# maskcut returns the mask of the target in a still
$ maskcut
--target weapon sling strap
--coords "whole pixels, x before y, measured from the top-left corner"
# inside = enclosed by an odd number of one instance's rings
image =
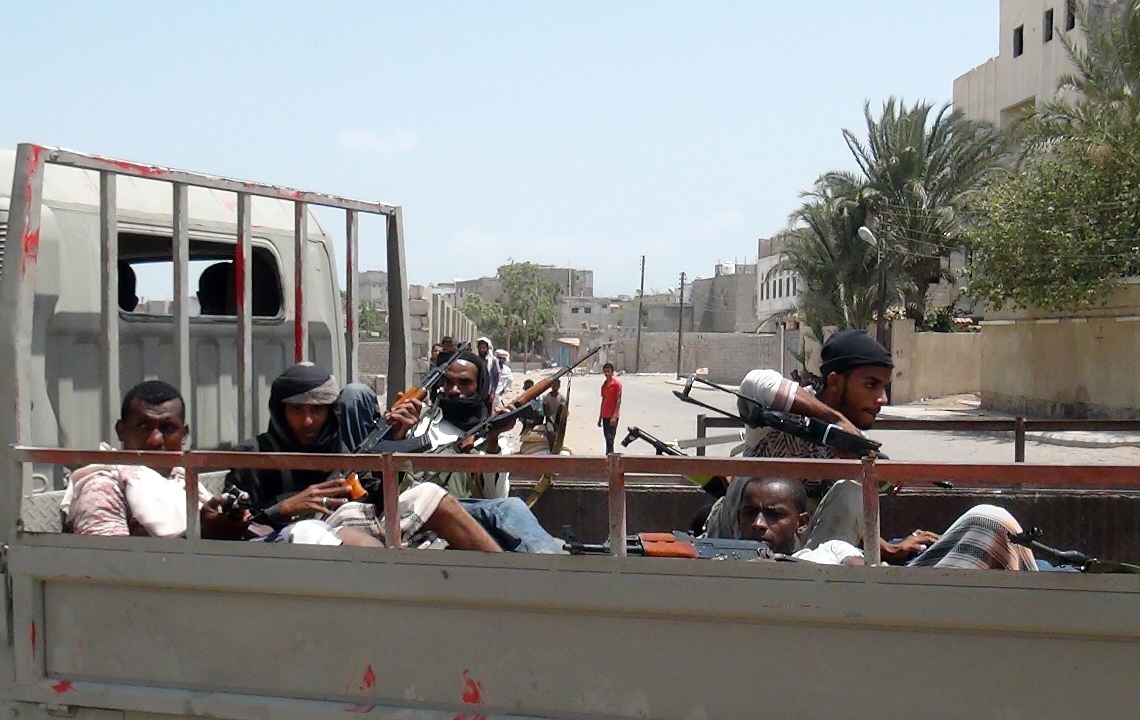
[[[259,451],[266,452],[281,453],[282,451],[275,439],[268,433],[264,433],[258,436]],[[282,493],[291,495],[297,493],[292,471],[291,469],[284,469],[279,471],[282,478]],[[265,444],[269,445],[268,451],[263,445],[263,438]]]

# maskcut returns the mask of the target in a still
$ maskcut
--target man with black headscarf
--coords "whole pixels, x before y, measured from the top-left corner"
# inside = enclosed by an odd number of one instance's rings
[[[342,413],[338,383],[328,371],[311,363],[300,363],[288,369],[273,382],[269,401],[270,419],[268,430],[240,446],[244,451],[334,454],[349,452],[341,439],[339,419]],[[324,471],[244,469],[232,471],[227,479],[249,494],[256,521],[282,532],[302,517],[327,517],[349,503],[350,485],[343,478],[332,478]],[[402,541],[406,542],[422,530],[434,531],[454,548],[500,552],[496,543],[455,500],[437,489],[426,486],[401,493],[399,504]],[[415,423],[418,409],[412,400],[393,408],[385,419],[401,426],[400,436]],[[360,481],[367,494],[360,502],[374,506],[377,517],[383,508],[382,485],[380,478],[365,476]]]
[[[543,529],[531,511],[521,499],[509,496],[509,473],[438,472],[416,474],[415,481],[444,487],[507,551],[539,553],[562,553],[562,545]],[[409,437],[429,440],[432,453],[468,452],[468,448],[460,448],[464,436],[493,414],[492,406],[494,389],[491,373],[485,358],[465,350],[449,367],[431,405],[426,407]],[[372,425],[380,420],[375,393],[365,386],[356,384],[346,387],[342,397],[346,405],[356,408],[372,407],[372,417],[362,427],[359,419],[366,416],[358,411],[349,414],[344,432],[345,437],[364,437]],[[512,427],[512,423],[490,430],[469,450],[491,454],[510,453],[510,446],[503,434]]]

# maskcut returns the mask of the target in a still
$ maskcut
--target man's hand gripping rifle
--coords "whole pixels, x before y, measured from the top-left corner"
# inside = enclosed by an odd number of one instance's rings
[[[492,415],[467,432],[458,442],[459,448],[464,452],[468,451],[473,447],[476,440],[487,435],[493,430],[497,430],[511,426],[530,403],[548,391],[554,382],[566,375],[602,350],[606,343],[596,347],[570,366],[562,368],[550,376],[542,379],[535,383],[532,387],[520,394],[506,411]]]
[[[421,385],[412,385],[398,395],[393,405],[411,399],[426,401],[445,378],[447,371],[463,352],[469,349],[470,344],[465,342],[459,344],[449,359],[442,365],[436,367],[427,375]],[[355,450],[356,454],[366,454],[374,451],[379,444],[389,439],[395,424],[379,425],[370,432]]]
[[[831,448],[861,457],[872,454],[883,460],[887,457],[879,451],[882,443],[846,431],[836,425],[807,416],[794,419],[770,410],[757,401],[723,386],[688,374],[684,391],[674,391],[674,395],[684,402],[698,406],[728,417],[738,419],[750,427],[766,426],[808,441],[814,444]],[[737,397],[739,415],[695,399],[690,395],[695,381]]]

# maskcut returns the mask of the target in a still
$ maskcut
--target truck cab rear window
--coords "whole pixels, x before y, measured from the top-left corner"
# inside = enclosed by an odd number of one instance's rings
[[[119,304],[122,311],[135,315],[168,316],[173,314],[173,265],[170,238],[143,234],[119,233]],[[189,275],[189,306],[191,317],[236,317],[234,245],[230,243],[191,240]],[[253,317],[274,318],[283,316],[283,282],[276,256],[270,248],[254,243],[252,258],[252,313]]]

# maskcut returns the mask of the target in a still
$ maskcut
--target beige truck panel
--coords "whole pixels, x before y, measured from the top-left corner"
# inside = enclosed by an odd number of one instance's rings
[[[374,551],[48,536],[11,549],[16,581],[17,698],[34,702],[103,706],[188,716],[227,707],[221,717],[261,717],[281,698],[330,703],[343,713],[369,706],[544,717],[646,717],[681,720],[769,715],[776,717],[846,717],[872,710],[876,717],[1134,717],[1140,693],[1133,675],[1140,659],[1139,587],[1133,578],[1066,574],[975,572],[624,558],[489,556],[454,552]],[[182,710],[163,709],[178,697]]]

